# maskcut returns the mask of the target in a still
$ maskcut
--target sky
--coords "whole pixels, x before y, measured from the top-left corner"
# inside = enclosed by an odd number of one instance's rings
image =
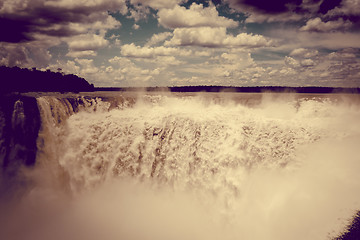
[[[0,0],[0,65],[42,69],[49,69],[78,75],[98,87],[157,86],[209,85],[232,86],[327,86],[336,87],[360,87],[360,0],[214,0],[210,1],[158,0]]]

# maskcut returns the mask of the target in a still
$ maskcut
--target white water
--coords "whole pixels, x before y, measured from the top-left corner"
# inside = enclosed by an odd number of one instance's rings
[[[223,239],[328,239],[337,235],[345,226],[348,220],[360,206],[360,157],[357,153],[360,141],[360,109],[358,97],[327,96],[319,98],[296,95],[247,94],[235,95],[205,94],[198,96],[155,94],[144,94],[134,99],[122,97],[116,101],[117,108],[109,110],[115,104],[98,100],[84,100],[85,104],[77,114],[66,100],[60,101],[53,97],[39,97],[38,102],[42,115],[43,123],[38,143],[40,149],[36,166],[33,170],[23,171],[35,185],[16,207],[1,229],[6,239]]]

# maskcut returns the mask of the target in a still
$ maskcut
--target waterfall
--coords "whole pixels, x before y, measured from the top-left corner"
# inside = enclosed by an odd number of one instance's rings
[[[37,134],[32,136],[32,144],[36,145],[34,162],[20,161],[25,167],[15,167],[23,175],[22,180],[29,183],[19,203],[13,207],[18,216],[8,221],[5,234],[15,234],[11,230],[14,224],[19,227],[19,218],[23,219],[22,227],[27,227],[23,234],[18,233],[13,239],[97,239],[322,239],[335,236],[342,231],[351,217],[358,208],[360,199],[359,186],[360,159],[356,154],[360,139],[360,108],[358,96],[327,95],[255,94],[204,94],[106,93],[97,95],[93,93],[87,96],[37,96],[32,98],[32,116],[38,115],[38,127],[34,128],[35,117],[29,118],[29,105],[23,99],[13,100],[10,121],[6,123],[4,106],[1,112],[1,129],[13,129],[16,140],[16,132],[25,132],[29,123]],[[14,150],[12,140],[4,140],[1,148]],[[12,159],[3,157],[3,167]],[[25,147],[34,154],[34,145]],[[6,139],[6,131],[2,131],[2,139]],[[31,222],[34,213],[37,218]]]

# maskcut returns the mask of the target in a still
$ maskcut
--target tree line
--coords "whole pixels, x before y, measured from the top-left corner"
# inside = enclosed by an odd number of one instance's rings
[[[148,87],[144,88],[138,87],[126,87],[122,88],[110,87],[98,87],[94,89],[97,91],[139,91],[162,92],[219,92],[232,92],[255,93],[271,92],[280,93],[342,93],[347,93],[360,94],[360,88],[351,88],[329,87],[310,86],[298,87],[276,86],[260,86],[246,87],[224,86],[174,86],[172,87]]]
[[[30,69],[25,68],[13,67],[0,66],[0,93],[13,92],[62,92],[60,93],[69,92],[85,92],[94,91],[94,85],[89,83],[83,78],[77,76],[73,74],[65,74],[61,72],[61,69],[58,69],[58,72],[53,72],[49,70],[43,71],[38,70],[34,68]]]

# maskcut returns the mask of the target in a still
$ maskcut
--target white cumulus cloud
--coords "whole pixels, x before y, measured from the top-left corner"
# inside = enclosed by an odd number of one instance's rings
[[[227,48],[229,47],[252,48],[270,46],[272,43],[263,36],[244,33],[241,33],[235,36],[226,33],[226,28],[222,27],[213,28],[209,27],[201,27],[199,28],[179,28],[174,30],[174,34],[173,38],[166,42],[165,41],[165,45],[192,46],[211,47],[217,48],[219,47],[223,47]]]
[[[159,24],[167,28],[173,29],[177,28],[202,27],[226,27],[230,28],[237,27],[238,23],[232,20],[219,15],[214,5],[210,4],[209,8],[199,4],[193,3],[189,9],[177,5],[172,9],[161,9],[158,13],[158,18]]]

